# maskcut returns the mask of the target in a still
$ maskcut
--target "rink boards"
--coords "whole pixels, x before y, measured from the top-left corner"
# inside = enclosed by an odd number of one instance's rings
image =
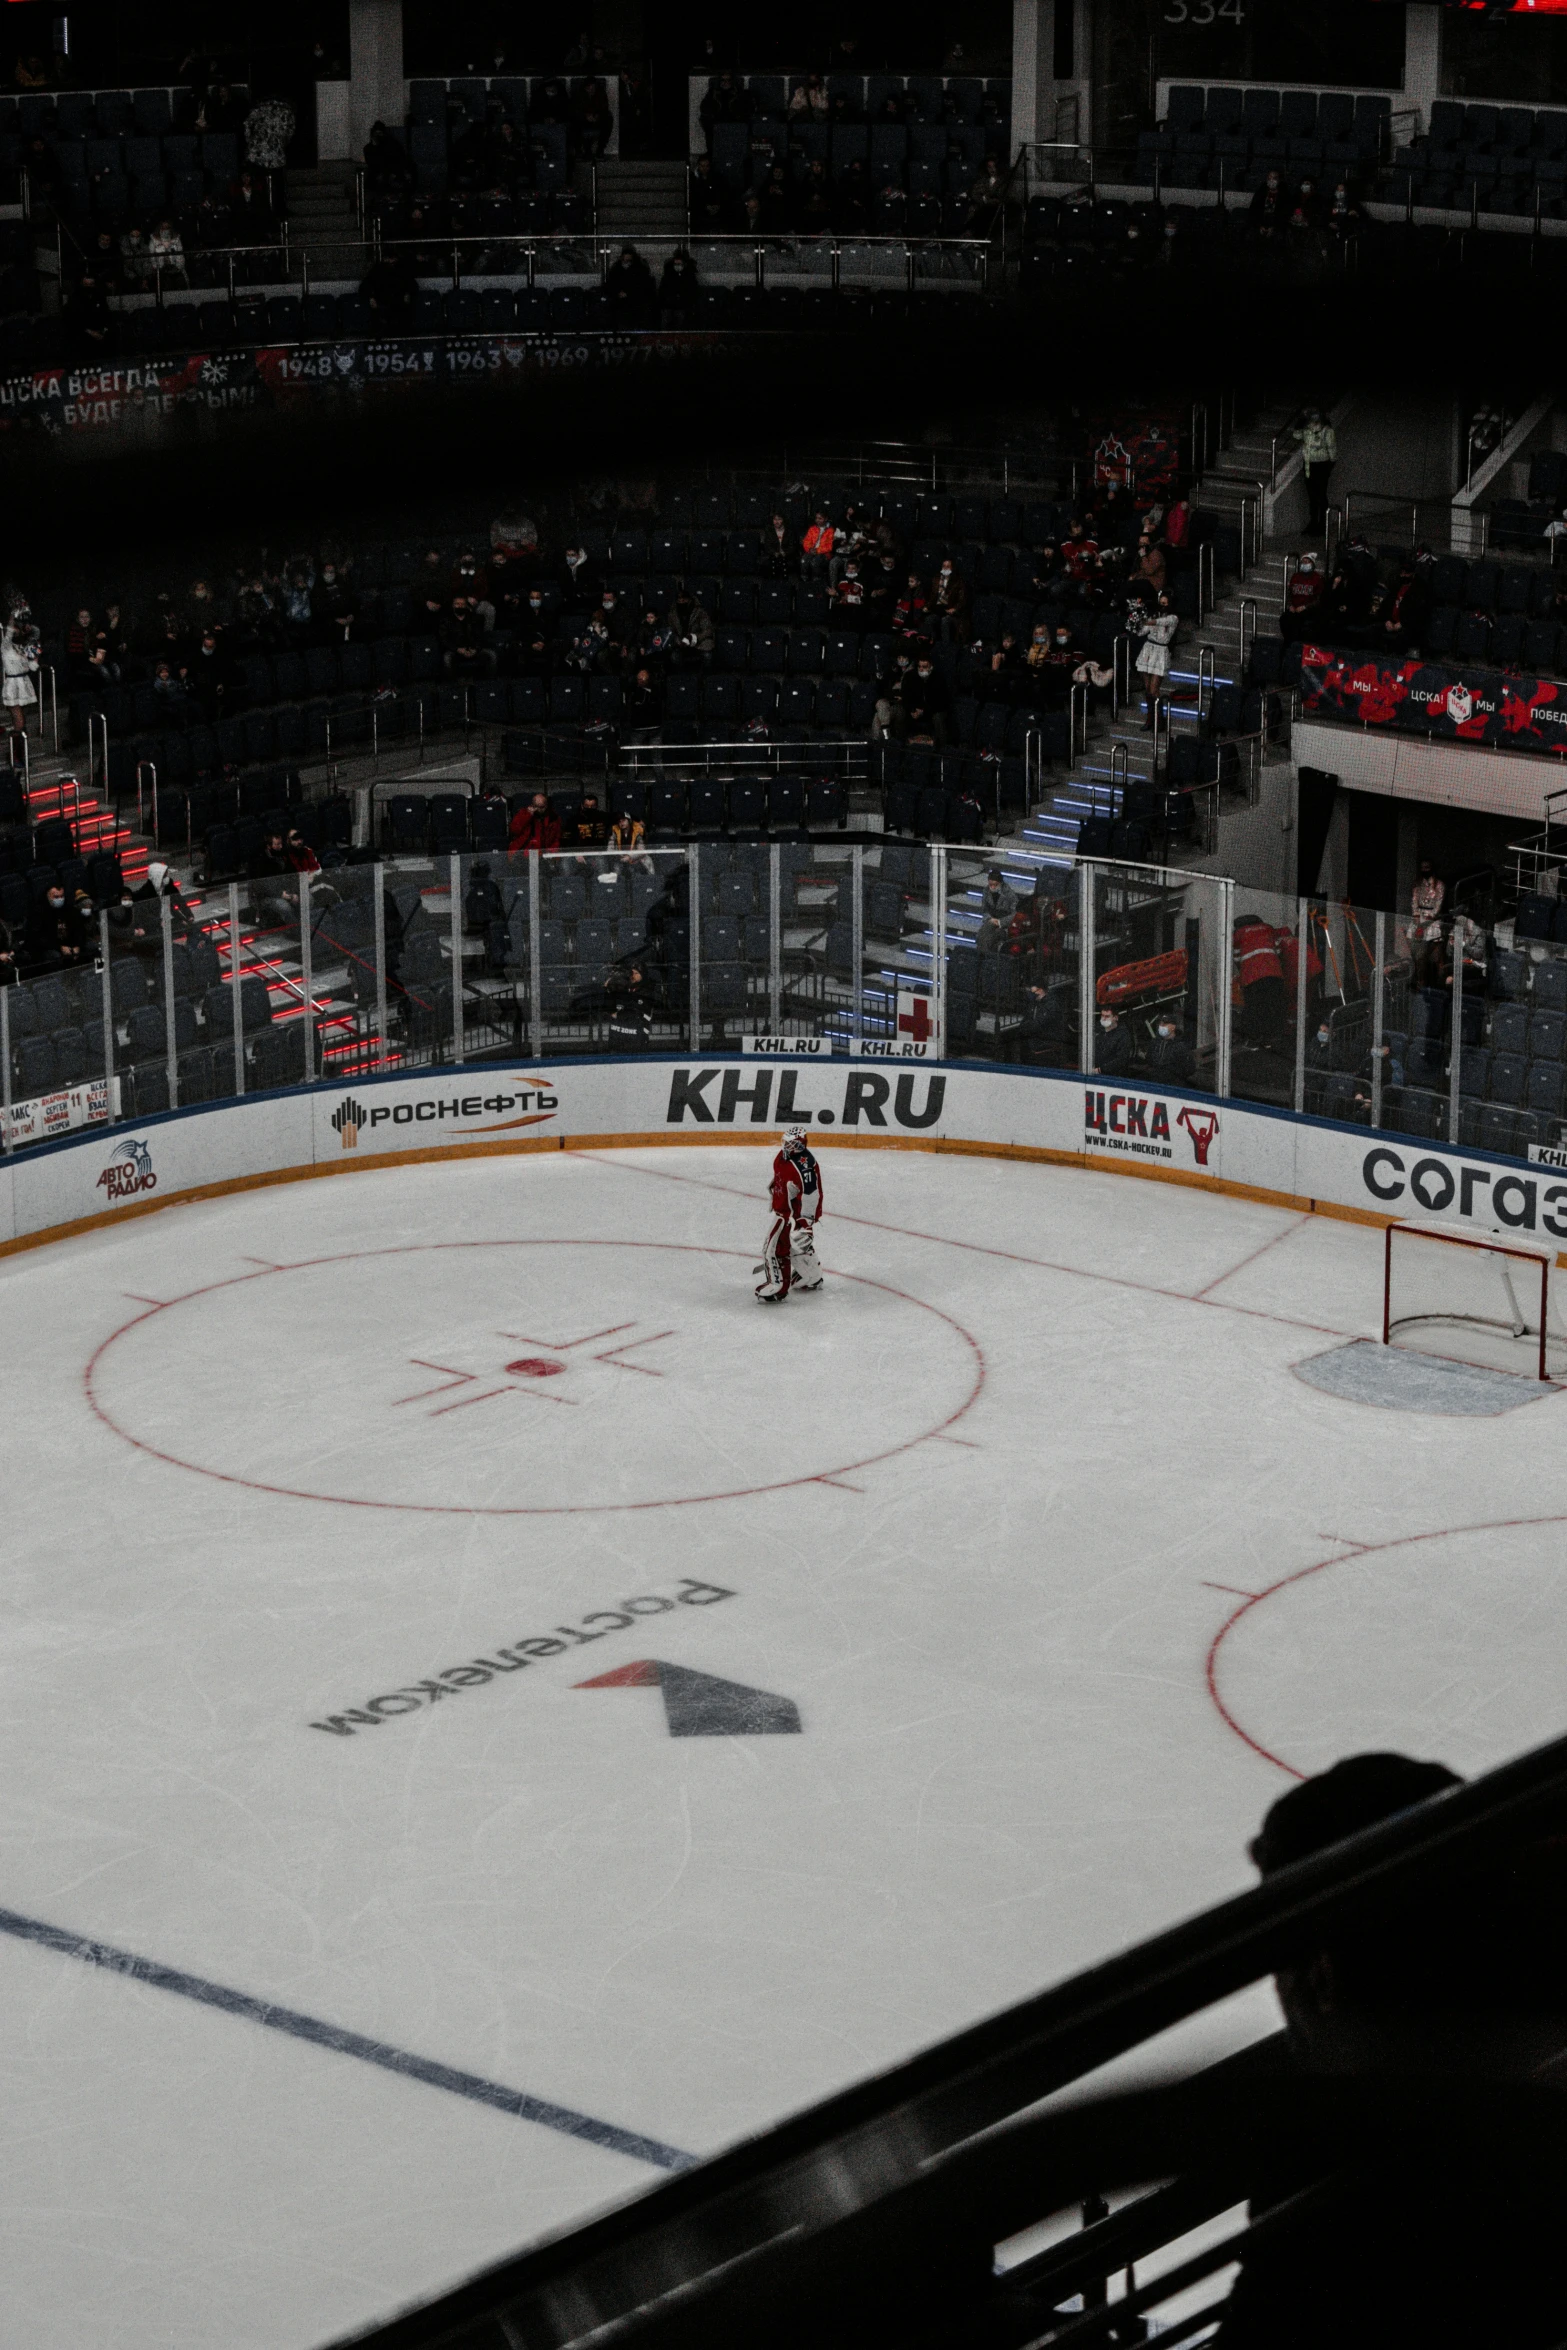
[[[441,1157],[611,1146],[757,1141],[786,1122],[808,1126],[816,1147],[901,1147],[1015,1156],[1134,1175],[1372,1223],[1424,1217],[1567,1241],[1567,1171],[1247,1104],[1061,1072],[888,1061],[780,1060],[715,1055],[705,1060],[642,1057],[561,1064],[485,1064],[269,1093],[70,1137],[0,1167],[0,1249],[22,1248],[177,1202],[259,1185]]]

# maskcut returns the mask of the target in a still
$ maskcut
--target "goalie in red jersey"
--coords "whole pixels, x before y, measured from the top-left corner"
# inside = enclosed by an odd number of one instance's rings
[[[754,1292],[761,1302],[781,1303],[793,1289],[812,1291],[821,1287],[822,1275],[814,1253],[814,1229],[823,1209],[823,1188],[820,1167],[808,1147],[804,1127],[793,1126],[784,1130],[782,1146],[773,1163],[770,1194],[771,1220],[764,1246],[764,1260],[753,1269],[765,1276]]]

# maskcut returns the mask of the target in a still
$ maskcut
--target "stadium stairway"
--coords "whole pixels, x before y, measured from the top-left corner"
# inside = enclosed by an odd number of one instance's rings
[[[286,173],[290,240],[317,255],[323,248],[338,248],[330,267],[323,269],[318,259],[313,265],[313,275],[347,279],[361,276],[373,254],[364,241],[355,206],[353,165],[346,163],[323,163],[312,166],[290,168]]]
[[[687,166],[682,162],[605,156],[597,164],[597,229],[602,236],[623,238],[630,242],[683,242],[688,235]]]
[[[31,745],[26,787],[29,823],[35,826],[62,817],[71,824],[76,853],[86,859],[105,852],[117,853],[126,885],[134,891],[145,879],[147,863],[154,851],[149,837],[136,831],[133,824],[81,780],[76,759]]]

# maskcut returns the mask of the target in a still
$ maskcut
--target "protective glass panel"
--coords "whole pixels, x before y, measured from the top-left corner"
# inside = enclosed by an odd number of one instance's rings
[[[1155,867],[1110,866],[1092,869],[1093,956],[1092,1057],[1099,1075],[1140,1079],[1176,1090],[1217,1091],[1225,1039],[1223,989],[1227,972],[1223,947],[1224,893],[1218,880]]]
[[[1232,1032],[1230,1091],[1237,1098],[1293,1108],[1299,1088],[1301,1042],[1307,1040],[1304,1074],[1310,1078],[1325,1072],[1337,1047],[1328,1041],[1318,1044],[1316,1022],[1328,1027],[1334,1007],[1321,1001],[1325,941],[1310,907],[1303,937],[1297,898],[1238,885],[1234,892],[1230,947],[1230,996]]]
[[[700,1006],[705,1050],[735,1051],[745,1036],[767,1032],[770,1007],[770,850],[765,843],[714,839],[695,844],[693,869],[697,875]]]
[[[587,846],[540,856],[536,926],[526,857],[514,860],[512,872],[519,886],[510,917],[509,957],[528,965],[515,976],[527,1014],[525,1029],[535,1053],[622,1053],[646,1049],[682,1050],[690,1034],[693,967],[690,869],[686,849],[649,849],[641,842],[630,848]]]
[[[993,853],[956,845],[947,849],[945,1046],[949,1056],[1024,1061],[1033,1065],[1072,1068],[1079,1060],[1079,952],[1074,876],[1070,868],[1003,842]]]

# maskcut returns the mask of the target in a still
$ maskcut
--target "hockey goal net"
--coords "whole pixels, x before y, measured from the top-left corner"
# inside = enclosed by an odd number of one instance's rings
[[[1567,1323],[1563,1322],[1554,1244],[1490,1236],[1438,1224],[1393,1223],[1386,1230],[1383,1343],[1545,1381],[1567,1379]]]

